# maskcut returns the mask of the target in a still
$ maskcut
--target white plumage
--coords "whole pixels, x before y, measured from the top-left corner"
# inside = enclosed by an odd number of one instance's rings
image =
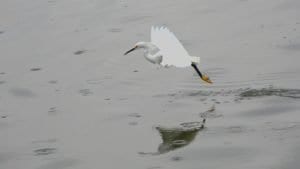
[[[197,63],[200,61],[200,57],[191,57],[180,42],[176,37],[168,28],[164,27],[156,27],[152,26],[151,31],[151,43],[158,47],[162,56],[162,60],[161,65],[166,66],[186,67],[190,66],[192,62],[196,62]]]
[[[125,55],[137,49],[144,49],[144,57],[150,62],[154,64],[159,64],[165,67],[169,67],[172,66],[182,68],[192,66],[196,71],[201,78],[203,80],[209,83],[212,83],[207,76],[202,74],[199,70],[196,65],[200,63],[200,57],[190,56],[183,46],[173,33],[169,29],[165,27],[159,27],[151,26],[151,42],[137,42],[133,48],[128,51],[123,55]]]

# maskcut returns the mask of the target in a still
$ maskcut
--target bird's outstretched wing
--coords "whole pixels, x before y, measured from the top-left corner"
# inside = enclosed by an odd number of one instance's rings
[[[164,27],[156,27],[152,26],[151,31],[151,42],[159,48],[163,56],[163,59],[161,64],[165,66],[186,67],[191,65],[191,57],[176,37],[168,28]]]

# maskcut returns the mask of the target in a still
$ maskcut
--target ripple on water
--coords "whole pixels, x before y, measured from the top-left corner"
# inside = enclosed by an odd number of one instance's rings
[[[122,31],[122,29],[120,28],[112,28],[108,29],[108,32],[114,33],[118,33]]]
[[[59,112],[58,111],[56,107],[50,107],[48,111],[48,114],[51,115],[55,115]]]
[[[49,80],[48,83],[51,84],[57,84],[59,82],[56,80]]]
[[[127,116],[132,117],[138,118],[143,117],[138,113],[132,113]]]
[[[177,101],[188,98],[191,99],[195,99],[200,102],[204,104],[221,104],[236,103],[240,103],[243,101],[251,100],[257,98],[269,96],[275,96],[291,98],[296,99],[300,99],[300,89],[278,88],[271,86],[266,87],[258,88],[243,87],[235,88],[223,88],[221,89],[217,88],[213,88],[203,89],[203,88],[195,90],[193,89],[184,89],[177,92],[167,93],[163,94],[153,95],[153,97],[158,98],[168,98],[170,103],[174,101],[174,99]],[[202,116],[206,114],[214,118],[213,116],[220,117],[220,115],[206,112],[199,116]]]
[[[33,67],[35,68],[31,68],[30,71],[39,71],[43,69],[39,67]]]
[[[73,53],[75,55],[79,55],[83,54],[87,52],[87,50],[78,50]]]
[[[88,96],[93,94],[93,92],[89,89],[81,89],[80,91],[79,89],[79,94],[83,96]]]
[[[278,88],[268,87],[270,88],[254,89],[250,89],[246,91],[241,92],[240,95],[242,97],[256,97],[273,96],[287,97],[291,98],[298,99],[300,98],[300,89],[286,89]]]
[[[215,109],[216,111],[215,105],[213,105],[210,109],[204,112],[199,113],[199,115],[200,117],[205,119],[210,118],[218,118],[223,117],[223,115],[216,112]]]
[[[173,161],[181,161],[183,158],[180,156],[174,156],[170,159]]]
[[[56,152],[56,148],[40,148],[42,149],[38,149],[34,150],[35,155],[38,156],[43,155],[47,155],[52,154]]]
[[[278,124],[278,123],[271,122],[269,123],[268,124],[269,128],[274,131],[279,131],[280,133],[280,131],[284,132],[298,128],[299,130],[300,124],[299,122],[282,122]]]

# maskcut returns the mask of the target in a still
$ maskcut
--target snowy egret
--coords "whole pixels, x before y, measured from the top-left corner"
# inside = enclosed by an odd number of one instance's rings
[[[154,64],[158,64],[164,67],[172,66],[182,68],[192,66],[200,77],[204,82],[213,83],[208,76],[200,72],[197,66],[200,62],[200,57],[190,56],[183,46],[173,33],[169,29],[165,27],[156,27],[152,26],[151,31],[151,42],[137,42],[133,48],[124,53],[124,56],[131,52],[137,49],[144,49],[144,57],[149,61]]]

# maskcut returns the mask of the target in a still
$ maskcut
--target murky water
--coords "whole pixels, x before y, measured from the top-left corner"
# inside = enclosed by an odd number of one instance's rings
[[[39,1],[29,0],[22,2],[15,0],[3,1],[0,7],[0,58],[0,168],[66,169],[97,168],[165,169],[184,168],[188,169],[205,168],[251,169],[255,168],[290,169],[299,168],[300,142],[300,46],[300,19],[299,15],[300,3],[296,0],[272,0],[260,1],[238,0],[213,1],[203,0],[179,1],[175,0],[155,1],[122,0],[118,1],[103,0],[99,1]],[[138,41],[146,41],[150,39],[150,29],[151,25],[164,25],[169,27],[183,43],[191,55],[201,56],[200,70],[209,75],[214,83],[210,85],[202,82],[192,68],[182,69],[171,68],[161,69],[147,62],[139,52],[123,57],[123,53]]]

